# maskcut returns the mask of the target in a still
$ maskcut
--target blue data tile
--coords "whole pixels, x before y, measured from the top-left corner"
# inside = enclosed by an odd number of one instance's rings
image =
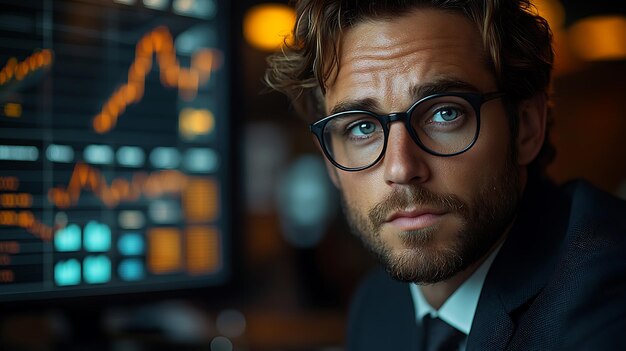
[[[144,264],[142,260],[137,258],[123,259],[118,267],[118,274],[122,280],[129,281],[138,281],[144,279],[145,275],[145,268]]]
[[[76,259],[71,259],[64,261],[60,261],[55,264],[54,271],[54,276],[55,282],[57,286],[63,286],[76,285],[80,283],[81,279],[81,267],[80,262]]]
[[[143,255],[145,248],[145,242],[144,238],[140,233],[134,232],[128,232],[121,235],[118,241],[118,249],[121,254],[126,256]]]
[[[111,246],[111,230],[109,226],[105,224],[95,221],[91,221],[87,223],[84,229],[84,246],[87,251],[92,252],[105,252],[109,250]]]
[[[81,228],[75,224],[71,224],[66,227],[62,229],[57,230],[54,236],[54,246],[57,252],[66,252],[79,251],[81,248]]]
[[[109,282],[111,279],[111,263],[110,259],[106,256],[102,255],[96,256],[89,256],[84,259],[83,264],[83,273],[84,279],[87,283],[92,284],[99,284]]]

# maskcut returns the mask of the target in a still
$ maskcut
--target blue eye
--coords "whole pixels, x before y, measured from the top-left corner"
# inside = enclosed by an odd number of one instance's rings
[[[378,126],[374,123],[369,121],[360,121],[348,128],[349,133],[353,136],[367,136],[375,132]]]
[[[462,115],[462,112],[457,109],[449,107],[445,107],[447,108],[442,108],[435,111],[432,118],[432,121],[436,123],[443,123],[450,122],[455,120]]]

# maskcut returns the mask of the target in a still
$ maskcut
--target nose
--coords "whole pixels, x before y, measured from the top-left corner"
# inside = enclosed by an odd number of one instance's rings
[[[384,168],[385,182],[389,185],[396,185],[422,183],[428,180],[431,172],[427,162],[430,155],[419,147],[413,140],[408,131],[402,123],[394,123],[390,124],[389,137],[383,161]]]

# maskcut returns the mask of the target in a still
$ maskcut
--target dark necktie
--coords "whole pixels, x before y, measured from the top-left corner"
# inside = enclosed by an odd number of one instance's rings
[[[434,318],[429,315],[426,315],[423,320],[423,324],[425,340],[424,349],[426,351],[458,351],[461,343],[465,336],[465,334],[438,318]]]

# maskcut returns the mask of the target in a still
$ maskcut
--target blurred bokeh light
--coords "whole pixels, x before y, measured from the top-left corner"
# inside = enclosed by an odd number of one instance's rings
[[[243,33],[246,40],[249,44],[261,50],[268,51],[272,51],[281,47],[293,28],[295,23],[295,11],[288,5],[267,3],[255,6],[249,9],[245,15],[243,22]]]
[[[626,17],[622,16],[594,16],[577,21],[570,29],[569,36],[571,46],[575,53],[581,58],[587,61],[612,60],[621,60],[626,59]]]

